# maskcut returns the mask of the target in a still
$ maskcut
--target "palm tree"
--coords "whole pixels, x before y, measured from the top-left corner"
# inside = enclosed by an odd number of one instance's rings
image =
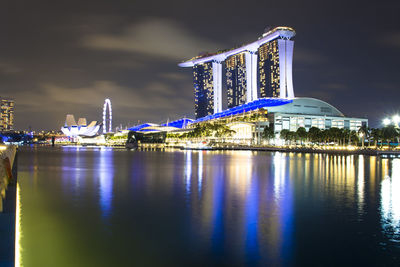
[[[349,141],[350,139],[350,145],[353,140],[356,145],[358,144],[359,136],[356,131],[352,130],[351,132],[350,130],[350,136]]]
[[[333,127],[328,130],[329,139],[334,142],[338,144],[339,144],[341,139],[343,135],[343,130],[339,128]]]
[[[343,129],[343,136],[342,134],[343,142],[344,146],[346,143],[346,137],[348,141],[347,144],[350,145],[350,135],[351,131],[348,129]]]
[[[299,127],[296,132],[297,135],[301,142],[301,145],[303,145],[303,141],[307,138],[307,132],[305,128],[303,127]]]
[[[289,133],[290,131],[286,129],[283,129],[280,133],[280,138],[286,141],[290,140],[290,135]]]
[[[308,132],[308,136],[309,140],[310,140],[314,143],[315,143],[319,141],[321,137],[321,130],[319,128],[315,127],[311,127]]]
[[[393,125],[389,125],[383,128],[382,129],[382,138],[386,140],[388,143],[388,144],[390,150],[390,141],[391,141],[399,136],[399,132],[398,128],[397,128]]]
[[[382,137],[382,133],[381,129],[376,128],[372,128],[371,131],[371,137],[373,138],[375,145],[376,148],[377,146],[379,141]]]
[[[263,133],[263,138],[267,139],[269,145],[270,139],[272,139],[276,136],[275,135],[273,127],[267,126],[265,126]]]
[[[364,125],[359,128],[358,133],[361,137],[362,135],[362,146],[364,145],[364,141],[365,139],[368,140],[368,147],[369,145],[370,133],[370,129],[365,125]]]

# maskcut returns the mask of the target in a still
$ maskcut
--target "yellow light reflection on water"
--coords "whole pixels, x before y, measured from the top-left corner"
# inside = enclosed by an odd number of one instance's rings
[[[22,234],[21,227],[21,213],[20,194],[20,190],[19,183],[17,183],[16,202],[16,215],[15,234],[15,267],[19,267],[24,265],[22,265],[22,261],[21,252],[22,252],[21,241]]]
[[[364,157],[363,155],[359,155],[358,162],[358,167],[357,186],[357,194],[358,200],[357,202],[360,215],[361,214],[363,213],[364,201],[364,180],[365,176],[364,169]]]
[[[400,187],[400,159],[395,159],[392,163],[392,176],[387,176],[382,180],[381,185],[381,200],[382,216],[384,220],[383,226],[386,231],[386,228],[393,229],[388,231],[390,232],[392,231],[396,234],[400,234],[400,194],[397,193],[397,191]]]

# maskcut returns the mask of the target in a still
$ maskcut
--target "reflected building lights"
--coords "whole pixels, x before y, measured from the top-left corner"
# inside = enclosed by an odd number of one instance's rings
[[[192,162],[191,158],[192,152],[190,151],[185,151],[185,169],[184,167],[185,175],[185,180],[186,190],[187,194],[190,194],[191,179],[192,171]]]
[[[392,163],[392,176],[386,176],[381,183],[381,207],[382,223],[382,227],[385,233],[390,234],[396,235],[396,236],[400,235],[400,194],[397,192],[400,188],[400,159],[394,159]]]
[[[357,186],[357,192],[358,202],[357,200],[359,215],[363,214],[364,202],[364,180],[365,176],[364,169],[364,157],[363,155],[359,155],[358,160],[358,167]]]
[[[292,240],[293,224],[293,189],[286,175],[286,164],[287,158],[285,154],[278,152],[274,156],[274,196],[277,215],[276,222],[272,224],[274,227],[275,238],[271,239],[273,242],[271,248],[276,250],[277,256],[284,258],[291,253],[290,249]],[[293,167],[290,162],[289,168]]]
[[[203,172],[203,151],[199,151],[198,158],[198,191],[200,195],[201,193],[202,186]]]
[[[275,196],[276,198],[280,198],[282,193],[281,191],[284,186],[285,180],[285,167],[286,163],[285,156],[281,154],[283,153],[277,152],[276,153],[273,160],[274,162],[274,190]]]
[[[113,189],[114,168],[113,157],[113,150],[101,150],[100,155],[98,170],[99,170],[100,192],[100,205],[103,217],[108,217],[111,212],[112,207]]]
[[[252,177],[252,169],[250,166],[248,169],[248,179],[250,179],[250,183],[249,190],[247,190],[246,204],[245,209],[246,207],[245,225],[246,239],[245,243],[247,252],[248,255],[255,254],[250,258],[258,257],[258,236],[259,218],[258,220],[259,214],[259,205],[258,201],[259,193],[259,186],[258,182],[260,177]]]
[[[15,262],[14,266],[17,267],[21,267],[22,265],[22,258],[21,254],[22,250],[21,241],[22,234],[21,219],[21,212],[20,187],[18,182],[17,181],[16,196],[16,212],[15,217],[16,215],[15,226]]]

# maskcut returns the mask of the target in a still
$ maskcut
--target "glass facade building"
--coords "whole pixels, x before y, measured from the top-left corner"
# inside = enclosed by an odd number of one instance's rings
[[[246,103],[246,73],[245,54],[241,52],[240,54],[234,55],[225,60],[226,68],[226,76],[227,98],[227,107],[232,108]]]
[[[194,83],[195,105],[195,115],[196,119],[210,115],[214,113],[214,101],[213,78],[213,71],[211,62],[205,62],[207,63],[199,64],[193,66]]]
[[[1,98],[1,110],[0,127],[0,131],[6,131],[13,130],[14,120],[14,100]]]
[[[258,48],[258,54],[259,62],[258,60],[259,82],[259,89],[260,97],[280,97],[280,67],[278,43],[278,40],[275,40],[268,42]]]

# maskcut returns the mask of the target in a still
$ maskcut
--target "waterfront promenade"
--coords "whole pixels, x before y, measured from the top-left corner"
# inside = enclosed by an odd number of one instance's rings
[[[0,199],[1,204],[0,219],[0,267],[9,267],[14,266],[15,257],[14,249],[15,251],[15,239],[16,201],[17,179],[17,167],[16,146],[9,146],[5,149],[0,151],[0,188],[2,193]],[[10,173],[7,171],[11,171],[12,177],[10,177]],[[9,163],[7,163],[7,159],[9,159]],[[8,167],[12,167],[9,170]]]

